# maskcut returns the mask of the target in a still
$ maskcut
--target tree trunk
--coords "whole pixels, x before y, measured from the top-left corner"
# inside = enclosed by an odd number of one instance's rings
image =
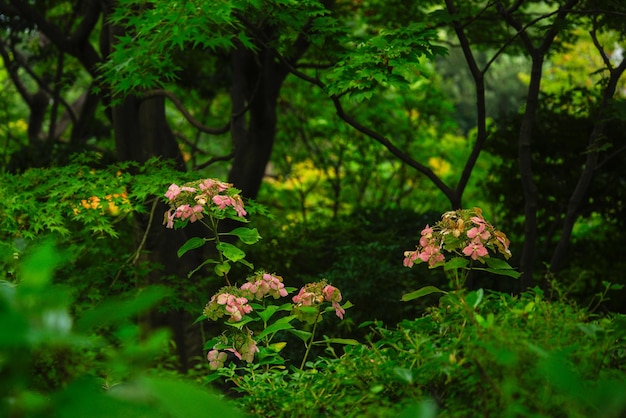
[[[542,75],[543,54],[535,54],[532,58],[531,75],[525,110],[520,129],[518,140],[518,154],[522,188],[524,196],[524,214],[525,218],[524,227],[524,241],[520,264],[521,275],[520,282],[521,290],[523,291],[533,286],[533,274],[536,250],[537,224],[538,190],[533,178],[532,161],[532,148],[531,150],[533,128],[538,107],[538,100]]]
[[[585,164],[576,186],[569,200],[566,214],[563,223],[561,235],[552,257],[549,268],[549,273],[556,273],[561,270],[564,264],[574,225],[580,214],[580,207],[584,199],[587,194],[593,178],[594,173],[598,165],[598,159],[604,137],[604,131],[609,104],[616,91],[618,81],[626,68],[626,59],[620,63],[618,67],[610,71],[610,75],[608,83],[605,89],[593,130],[590,135]]]
[[[242,191],[247,198],[255,198],[260,188],[268,162],[271,156],[276,130],[276,122],[277,102],[281,86],[287,74],[286,68],[275,61],[274,55],[266,49],[261,49],[256,55],[250,51],[240,47],[232,53],[233,81],[231,93],[233,104],[233,113],[238,114],[247,109],[247,127],[245,117],[240,117],[234,122],[232,132],[235,154],[229,176],[229,181]]]

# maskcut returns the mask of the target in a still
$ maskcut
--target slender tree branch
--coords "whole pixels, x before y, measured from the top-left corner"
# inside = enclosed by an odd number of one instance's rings
[[[230,160],[234,158],[235,151],[230,152],[232,153],[226,154],[228,155],[214,157],[203,163],[196,166],[195,168],[196,170],[200,170],[209,166],[217,162]]]
[[[598,51],[603,61],[607,68],[607,69],[611,70],[613,67],[611,62],[603,47],[600,43],[597,37],[595,24],[592,29],[589,33],[591,38],[594,45]]]
[[[141,96],[141,100],[146,100],[150,98],[160,96],[167,97],[176,107],[191,125],[202,132],[209,134],[218,135],[228,132],[230,128],[230,121],[223,128],[212,128],[206,126],[199,121],[191,114],[180,100],[176,96],[173,92],[162,89],[156,89],[145,92]]]
[[[487,138],[486,119],[486,106],[485,91],[484,70],[480,70],[475,60],[469,40],[465,34],[459,20],[454,20],[452,24],[460,44],[475,85],[476,95],[476,111],[477,109],[476,122],[477,130],[476,141],[468,158],[467,159],[455,191],[457,200],[458,207],[452,209],[461,209],[461,198],[468,183],[473,170],[483,148]],[[446,6],[451,15],[457,14],[458,12],[452,0],[445,0]]]

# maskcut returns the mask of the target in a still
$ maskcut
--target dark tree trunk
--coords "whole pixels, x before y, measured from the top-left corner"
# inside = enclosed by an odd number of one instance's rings
[[[598,166],[598,160],[604,139],[604,131],[609,105],[615,93],[618,81],[626,69],[626,59],[624,59],[617,68],[610,70],[610,76],[604,92],[594,127],[590,135],[586,160],[577,184],[569,200],[566,214],[563,223],[561,235],[552,257],[549,268],[549,273],[556,273],[560,271],[564,264],[574,225],[580,214],[580,208],[592,182],[594,173]]]
[[[233,124],[232,135],[235,151],[233,162],[229,175],[229,181],[242,191],[246,197],[253,198],[257,196],[265,172],[266,166],[271,156],[276,130],[276,120],[277,102],[281,86],[287,74],[287,69],[281,64],[276,62],[274,55],[266,49],[262,49],[256,54],[241,47],[232,53],[233,81],[231,93],[234,114],[239,114],[247,109],[247,125],[245,117],[239,117]]]
[[[538,55],[533,58],[530,83],[527,96],[525,111],[520,128],[518,140],[518,155],[522,188],[524,196],[524,242],[520,262],[521,275],[520,282],[521,291],[533,286],[533,274],[536,250],[537,230],[537,220],[538,190],[533,178],[532,161],[532,135],[538,103],[538,99],[542,74],[543,55]]]

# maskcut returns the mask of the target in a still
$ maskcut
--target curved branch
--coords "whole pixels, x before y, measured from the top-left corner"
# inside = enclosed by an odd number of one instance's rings
[[[147,92],[141,95],[141,100],[146,100],[153,97],[159,97],[157,96],[167,97],[176,107],[190,124],[200,131],[209,134],[217,135],[227,133],[230,129],[230,120],[226,125],[221,128],[211,128],[206,126],[199,121],[191,114],[180,100],[176,97],[174,93],[163,89],[156,89]]]
[[[384,146],[397,158],[424,175],[447,197],[452,206],[456,206],[458,201],[456,193],[453,189],[443,182],[431,169],[417,161],[394,145],[388,138],[358,122],[356,119],[346,113],[341,103],[339,96],[333,94],[329,97],[333,103],[337,114],[342,120],[355,129],[378,142]],[[296,69],[284,56],[274,49],[270,49],[275,56],[284,66],[290,73],[303,80],[318,87],[322,90],[326,90],[326,86],[322,81],[317,78],[312,77]]]
[[[481,153],[487,138],[486,120],[487,120],[484,76],[486,69],[480,70],[473,54],[469,40],[466,35],[459,20],[453,20],[452,25],[459,41],[469,69],[474,81],[476,93],[476,129],[477,127],[476,141],[466,162],[456,188],[456,194],[459,206],[461,202],[461,198],[471,176],[472,172]],[[457,14],[458,12],[452,0],[445,0],[446,6],[451,15]]]
[[[32,22],[36,25],[38,31],[42,33],[60,50],[77,58],[92,77],[96,78],[98,74],[98,65],[102,60],[99,54],[89,41],[89,34],[88,29],[93,29],[101,12],[99,2],[92,0],[87,3],[88,8],[84,18],[78,26],[78,30],[73,34],[69,36],[64,33],[58,26],[52,23],[35,7],[31,5],[32,2],[21,0],[11,0],[12,11],[27,21]]]
[[[212,158],[203,163],[196,166],[195,169],[198,170],[205,168],[214,163],[221,161],[226,161],[230,160],[235,157],[234,156],[235,152],[233,150],[232,152],[226,155]]]
[[[591,38],[594,45],[598,51],[603,61],[607,68],[607,69],[612,70],[613,68],[612,64],[602,45],[600,43],[597,37],[595,24],[592,29],[589,33]]]

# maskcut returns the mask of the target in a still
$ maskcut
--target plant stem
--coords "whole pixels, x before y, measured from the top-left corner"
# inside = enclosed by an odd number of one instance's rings
[[[318,320],[321,314],[321,310],[318,310],[318,312],[316,316],[311,335],[311,337],[308,344],[306,342],[305,345],[306,349],[300,368],[301,372],[303,370],[308,356],[311,348],[313,344]]]

